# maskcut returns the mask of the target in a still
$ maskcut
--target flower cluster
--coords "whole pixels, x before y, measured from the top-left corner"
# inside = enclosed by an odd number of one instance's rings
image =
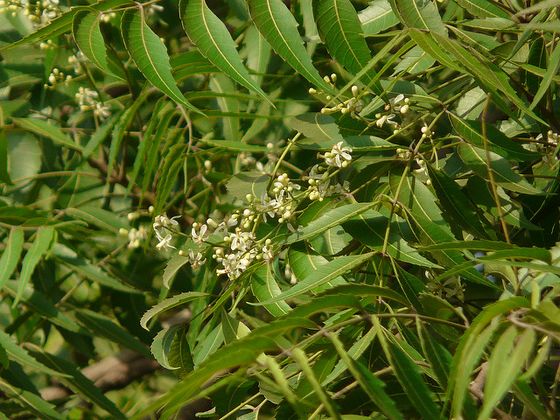
[[[72,80],[72,76],[70,75],[66,75],[61,71],[57,68],[53,68],[48,78],[48,84],[44,84],[45,88],[49,89],[53,89],[58,85],[62,83],[66,85],[67,84]]]
[[[62,11],[59,4],[59,0],[45,0],[32,3],[28,0],[0,0],[0,13],[9,13],[15,17],[18,13],[22,12],[25,17],[26,15],[35,26],[48,23],[62,14]]]
[[[158,243],[155,247],[159,250],[166,249],[170,248],[175,249],[175,247],[171,245],[173,239],[173,235],[178,228],[179,224],[176,219],[180,217],[178,215],[169,219],[165,213],[161,215],[156,216],[154,222],[152,226],[157,238]]]
[[[389,103],[385,105],[383,113],[377,113],[375,116],[375,125],[380,128],[386,125],[390,125],[393,129],[398,131],[400,127],[400,124],[394,120],[398,114],[404,115],[408,113],[409,109],[410,99],[405,97],[403,94],[400,94],[395,97],[389,100]]]
[[[101,119],[106,119],[111,115],[110,108],[97,99],[99,96],[97,92],[93,90],[88,88],[80,87],[78,91],[75,96],[78,103],[82,111],[87,111],[92,110],[95,116]]]

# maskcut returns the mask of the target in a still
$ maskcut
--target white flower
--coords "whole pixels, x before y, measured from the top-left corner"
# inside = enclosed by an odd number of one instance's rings
[[[128,237],[129,241],[128,248],[138,248],[141,244],[142,240],[143,242],[147,237],[147,232],[144,226],[140,226],[138,229],[134,228],[131,229],[128,233]]]
[[[170,248],[175,249],[175,247],[170,244],[173,238],[173,236],[169,233],[164,237],[160,238],[158,237],[159,242],[156,246],[156,249],[160,250]]]
[[[194,250],[189,250],[188,255],[188,259],[193,269],[197,269],[201,266],[206,262],[206,260],[202,254],[203,253],[192,251]]]
[[[343,142],[341,141],[334,145],[330,152],[328,152],[324,155],[325,163],[330,166],[341,168],[346,167],[351,162],[352,158],[351,154],[352,150],[350,147],[343,147]]]
[[[206,240],[208,236],[208,226],[205,224],[200,225],[197,223],[193,223],[191,233],[192,238],[195,243],[200,244]]]

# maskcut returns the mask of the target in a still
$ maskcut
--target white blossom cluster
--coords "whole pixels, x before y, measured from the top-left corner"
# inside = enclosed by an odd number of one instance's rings
[[[159,244],[156,245],[156,249],[160,250],[169,248],[176,249],[171,243],[173,240],[173,234],[177,232],[179,224],[176,219],[180,218],[177,216],[170,218],[169,219],[165,213],[164,214],[156,216],[154,222],[152,226]]]
[[[394,130],[398,130],[400,128],[400,124],[394,120],[398,114],[403,115],[408,113],[410,104],[410,99],[405,97],[403,94],[400,94],[395,97],[389,100],[389,103],[385,105],[383,113],[377,113],[375,116],[375,125],[380,128],[386,125],[391,126]]]
[[[61,84],[65,84],[66,85],[72,80],[72,76],[70,75],[66,75],[61,71],[57,68],[55,66],[51,72],[48,78],[48,84],[43,85],[49,89],[54,89],[57,85]]]
[[[4,13],[8,13],[15,17],[20,12],[30,20],[36,27],[50,22],[62,14],[62,10],[60,7],[59,0],[46,0],[31,2],[28,0],[0,0],[0,14]]]
[[[77,101],[82,111],[87,111],[92,110],[95,116],[103,120],[107,118],[111,115],[110,108],[102,102],[98,100],[99,96],[97,92],[93,90],[88,88],[80,87],[78,92],[75,95]]]
[[[310,200],[314,200],[322,201],[327,197],[337,194],[342,194],[348,191],[348,182],[341,184],[333,180],[331,169],[337,170],[347,167],[352,160],[352,148],[343,145],[343,142],[338,142],[333,146],[331,150],[323,155],[324,164],[316,164],[310,170],[308,176],[308,188],[306,192]]]

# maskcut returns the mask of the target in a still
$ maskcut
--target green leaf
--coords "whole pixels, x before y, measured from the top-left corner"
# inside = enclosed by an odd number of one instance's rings
[[[163,277],[162,281],[164,286],[169,289],[171,287],[171,283],[178,271],[189,261],[188,257],[183,256],[177,254],[170,259],[167,264],[165,268],[163,273]]]
[[[215,147],[236,151],[244,152],[261,153],[265,153],[267,150],[265,146],[256,145],[244,143],[237,141],[220,140],[208,139],[201,139],[200,141]]]
[[[324,214],[309,223],[297,232],[289,236],[287,239],[288,244],[312,238],[327,230],[337,226],[348,220],[352,219],[373,207],[376,203],[353,203],[344,205],[328,211]]]
[[[168,356],[167,358],[171,366],[177,366],[181,369],[181,373],[185,374],[192,371],[194,367],[194,364],[187,338],[187,333],[188,327],[183,325],[179,327],[175,334],[175,337],[169,350]]]
[[[0,330],[0,346],[3,347],[10,357],[12,359],[26,367],[45,374],[57,377],[67,376],[47,367],[35,359],[24,349],[16,344],[10,336],[4,332]]]
[[[82,53],[95,65],[101,70],[112,75],[124,80],[126,79],[123,69],[116,63],[108,57],[104,39],[100,29],[100,24],[101,14],[97,11],[93,9],[84,9],[75,14],[72,25],[72,32],[75,41]]]
[[[434,401],[434,397],[420,373],[418,367],[401,348],[401,347],[391,340],[387,342],[378,319],[373,316],[374,325],[386,356],[394,370],[397,378],[399,382],[405,391],[407,397],[411,402],[418,413],[425,419],[436,419],[441,416]]]
[[[66,247],[60,244],[56,244],[53,249],[53,253],[56,259],[69,267],[77,273],[88,279],[115,290],[130,293],[140,293],[138,290],[109,275],[100,267],[92,264],[87,260],[79,256],[73,251]]]
[[[0,291],[3,287],[15,270],[19,261],[23,249],[24,237],[24,233],[22,229],[16,227],[10,228],[10,234],[4,250],[0,259]]]
[[[490,254],[477,258],[482,261],[495,261],[500,259],[509,258],[518,258],[537,259],[543,261],[548,264],[551,264],[551,254],[549,250],[534,247],[530,248],[514,247],[511,249],[498,250]]]
[[[474,146],[481,148],[487,143],[490,150],[506,158],[523,161],[534,160],[538,158],[539,154],[525,149],[520,144],[516,143],[492,125],[487,124],[485,128],[486,130],[486,143],[483,134],[482,123],[478,121],[468,120],[458,117],[451,113],[447,113],[455,131],[461,138]]]
[[[496,4],[488,0],[457,0],[458,4],[474,16],[482,18],[494,18],[511,19],[508,13],[502,9]]]
[[[83,206],[79,208],[69,208],[65,210],[66,214],[77,219],[82,220],[103,230],[115,233],[119,233],[119,229],[126,229],[129,227],[125,220],[113,212],[92,206]]]
[[[80,333],[84,333],[86,332],[62,311],[54,305],[49,298],[39,291],[34,290],[30,287],[27,287],[24,291],[21,297],[21,302],[28,306],[31,310],[45,318],[53,324],[73,332]],[[18,288],[18,281],[10,281],[6,284],[5,291],[12,296],[15,296]]]
[[[47,402],[40,396],[30,391],[23,389],[18,389],[2,379],[0,379],[0,388],[8,395],[12,396],[13,399],[18,401],[25,407],[35,414],[38,418],[52,420],[62,420],[66,418],[55,410],[55,406]]]
[[[186,402],[195,396],[199,395],[203,385],[217,372],[223,371],[234,367],[246,365],[254,362],[261,353],[279,349],[278,337],[297,328],[314,328],[315,324],[307,319],[295,318],[287,320],[277,320],[265,326],[252,331],[248,336],[224,346],[213,354],[192,372],[184,377],[182,381],[175,386],[164,396],[146,408],[146,412],[153,412],[163,405],[167,405],[168,412],[172,412],[183,406]]]
[[[494,152],[488,151],[488,154],[484,150],[466,143],[462,143],[458,145],[458,154],[463,162],[478,175],[484,179],[489,179],[489,172],[491,170],[495,183],[508,190],[524,194],[539,194],[543,193],[527,182],[527,180],[513,170],[507,160]]]
[[[0,129],[0,182],[6,184],[11,185],[12,183],[8,169],[8,140],[6,135],[3,129]]]
[[[217,93],[218,95],[216,99],[218,106],[224,113],[231,114],[231,116],[225,116],[222,120],[222,130],[224,138],[232,143],[237,142],[239,143],[241,139],[240,118],[233,116],[237,113],[240,113],[240,102],[235,96],[237,92],[236,85],[228,78],[223,74],[220,73],[215,75],[211,76],[209,86],[212,91]]]
[[[245,199],[246,195],[250,194],[259,199],[265,193],[270,180],[270,176],[257,171],[252,171],[248,172],[241,172],[232,176],[226,185],[228,193],[235,197]]]
[[[184,366],[172,364],[170,360],[173,349],[177,346],[176,341],[180,338],[180,334],[183,328],[180,326],[171,326],[160,331],[154,338],[150,350],[154,357],[161,366],[167,369],[172,370],[180,369]]]
[[[455,181],[442,171],[434,168],[428,164],[428,169],[432,185],[441,204],[447,215],[453,220],[457,222],[460,227],[472,233],[478,237],[488,237],[480,221],[480,216],[478,215],[476,206],[471,202]]]
[[[542,81],[537,92],[534,97],[532,102],[529,108],[534,109],[538,104],[544,96],[550,87],[554,77],[557,76],[558,70],[560,67],[560,45],[557,45],[552,53],[549,58],[548,63],[547,69]]]
[[[388,218],[373,210],[368,210],[367,212],[358,216],[357,220],[349,221],[343,224],[344,229],[355,238],[372,249],[378,251],[382,251],[385,238],[385,233],[388,223]],[[386,250],[390,256],[398,260],[426,267],[438,268],[438,265],[430,261],[421,255],[410,246],[406,242],[398,233],[398,225],[394,222],[392,223]]]
[[[48,138],[54,142],[55,144],[79,151],[83,150],[81,146],[73,142],[71,138],[66,135],[60,128],[50,124],[47,121],[34,118],[12,118],[13,122],[25,130],[32,132],[40,136]]]
[[[120,115],[118,120],[114,126],[111,137],[111,141],[109,151],[109,157],[107,165],[107,183],[111,182],[111,178],[121,147],[125,135],[127,130],[137,113],[140,107],[148,98],[150,94],[149,88],[144,90],[134,101],[131,105],[127,107],[125,111]]]
[[[293,118],[292,118],[287,121],[287,125],[292,129],[296,130],[301,133],[306,137],[318,141],[321,148],[329,149],[338,142],[344,140],[333,117],[319,113],[306,113]]]
[[[380,410],[390,419],[402,419],[404,418],[397,408],[394,401],[388,396],[384,389],[385,385],[382,381],[373,375],[368,368],[356,360],[357,357],[351,354],[352,349],[347,353],[342,343],[335,334],[328,334],[328,338],[330,339],[341,358],[340,363],[344,363],[352,374],[353,378],[357,381],[369,397]],[[371,339],[376,332],[373,327],[368,334],[372,333]]]
[[[72,23],[74,16],[84,7],[74,7],[59,17],[55,19],[50,23],[44,26],[20,40],[7,44],[0,49],[2,52],[22,45],[40,42],[58,36],[71,30]],[[101,0],[96,3],[91,5],[90,7],[99,11],[104,11],[118,7],[131,2],[128,0]]]
[[[188,36],[196,45],[201,53],[213,64],[228,76],[243,86],[257,93],[264,99],[272,103],[265,93],[255,82],[242,62],[240,57],[236,49],[236,45],[224,23],[209,9],[204,0],[181,0],[179,7],[183,27]]]
[[[124,43],[132,58],[142,73],[151,84],[160,90],[172,99],[178,104],[184,106],[189,109],[199,112],[195,107],[188,102],[177,86],[173,77],[166,48],[161,40],[148,26],[145,21],[143,8],[138,10],[130,9],[125,12],[122,18],[121,27]]]
[[[376,332],[375,328],[371,328],[368,332],[361,337],[355,342],[352,345],[346,354],[350,358],[355,361],[369,348],[375,338]],[[334,380],[338,378],[342,373],[348,369],[349,365],[345,359],[341,358],[337,363],[335,367],[323,381],[321,385],[325,386],[329,384]]]
[[[297,244],[290,247],[287,255],[289,264],[293,274],[299,282],[317,270],[317,268],[327,263],[330,260],[314,252],[305,244]],[[346,283],[345,279],[343,277],[339,276],[327,282],[312,290],[313,292],[318,293],[338,285]]]
[[[498,319],[503,315],[512,310],[520,308],[529,307],[529,303],[526,298],[518,297],[511,297],[511,298],[496,302],[486,306],[480,314],[475,318],[466,332],[462,336],[456,351],[454,355],[449,376],[449,381],[447,391],[447,399],[452,399],[452,414],[455,416],[461,415],[462,409],[469,384],[472,372],[484,349],[487,343],[490,339],[498,323],[494,322],[492,327],[486,328],[494,319]]]
[[[359,12],[358,16],[362,26],[363,32],[366,37],[377,34],[399,23],[399,20],[392,10],[388,0],[373,0],[369,6]]]
[[[153,318],[168,310],[178,307],[198,298],[208,296],[208,293],[196,292],[185,292],[164,300],[158,304],[147,311],[142,317],[140,321],[140,325],[145,329],[148,330],[147,323]]]
[[[440,17],[437,7],[433,1],[429,0],[390,0],[391,6],[395,14],[406,27],[419,29],[441,34],[441,35],[447,36],[447,31]]]
[[[426,250],[461,250],[465,249],[474,250],[497,250],[510,249],[516,246],[503,242],[496,241],[476,240],[468,241],[446,242],[422,247],[421,249]]]
[[[82,152],[82,158],[87,159],[97,148],[100,145],[105,141],[109,134],[113,129],[114,125],[119,121],[122,114],[121,112],[117,112],[110,117],[107,121],[93,133],[88,142],[84,148]]]
[[[50,368],[62,373],[67,376],[60,379],[62,383],[76,393],[84,397],[95,405],[100,407],[110,414],[113,418],[120,419],[125,419],[124,415],[111,400],[106,397],[94,383],[80,372],[76,365],[60,357],[44,352],[39,348],[35,346],[32,347],[37,350],[30,353],[39,361]]]
[[[276,280],[270,264],[264,264],[252,272],[250,278],[252,292],[258,302],[265,302],[278,296],[281,292],[281,290]],[[278,317],[287,314],[291,309],[289,305],[284,301],[280,301],[264,305],[265,309],[274,317]]]
[[[291,288],[272,299],[260,303],[259,305],[267,304],[299,296],[346,273],[371,259],[374,253],[367,253],[359,255],[351,255],[338,257],[321,266],[314,272],[309,275],[304,279]]]
[[[438,382],[443,389],[447,386],[450,367],[451,366],[452,356],[450,352],[441,344],[434,339],[426,327],[419,323],[417,323],[419,335],[424,355],[430,363]]]
[[[86,328],[90,330],[94,334],[98,336],[103,337],[113,342],[135,351],[147,357],[150,357],[150,353],[145,345],[109,317],[87,309],[78,309],[75,313],[76,319]]]
[[[297,22],[282,0],[248,0],[251,16],[256,26],[260,32],[276,52],[279,55],[291,66],[298,72],[317,87],[326,92],[332,93],[332,87],[323,80],[315,67],[304,46],[297,28]]]
[[[314,14],[320,37],[324,42],[330,54],[343,66],[353,74],[357,74],[367,65],[371,58],[370,50],[362,34],[362,28],[357,14],[350,0],[313,0]],[[373,89],[378,95],[383,91],[377,80],[374,85]],[[365,74],[368,83],[374,76],[369,72]]]
[[[508,391],[521,371],[532,352],[536,337],[534,330],[528,328],[521,334],[517,341],[518,333],[516,327],[512,325],[500,336],[490,357],[488,367],[484,389],[484,398],[482,408],[480,413],[478,419],[485,419],[489,418],[494,409]]]
[[[21,272],[19,280],[17,293],[13,305],[16,305],[23,295],[25,289],[31,279],[31,277],[38,263],[51,246],[55,233],[54,227],[49,226],[44,226],[39,228],[36,235],[35,240],[23,259]]]

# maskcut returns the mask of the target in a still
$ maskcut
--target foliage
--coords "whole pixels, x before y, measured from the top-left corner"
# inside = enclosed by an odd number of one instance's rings
[[[447,418],[484,419],[502,417],[551,419],[559,417],[560,265],[559,101],[559,1],[459,0],[297,0],[84,1],[0,1],[0,289],[0,412],[11,418],[137,418],[158,413],[167,419],[180,411],[210,418]],[[90,373],[114,355],[146,365],[145,375],[108,386]]]

